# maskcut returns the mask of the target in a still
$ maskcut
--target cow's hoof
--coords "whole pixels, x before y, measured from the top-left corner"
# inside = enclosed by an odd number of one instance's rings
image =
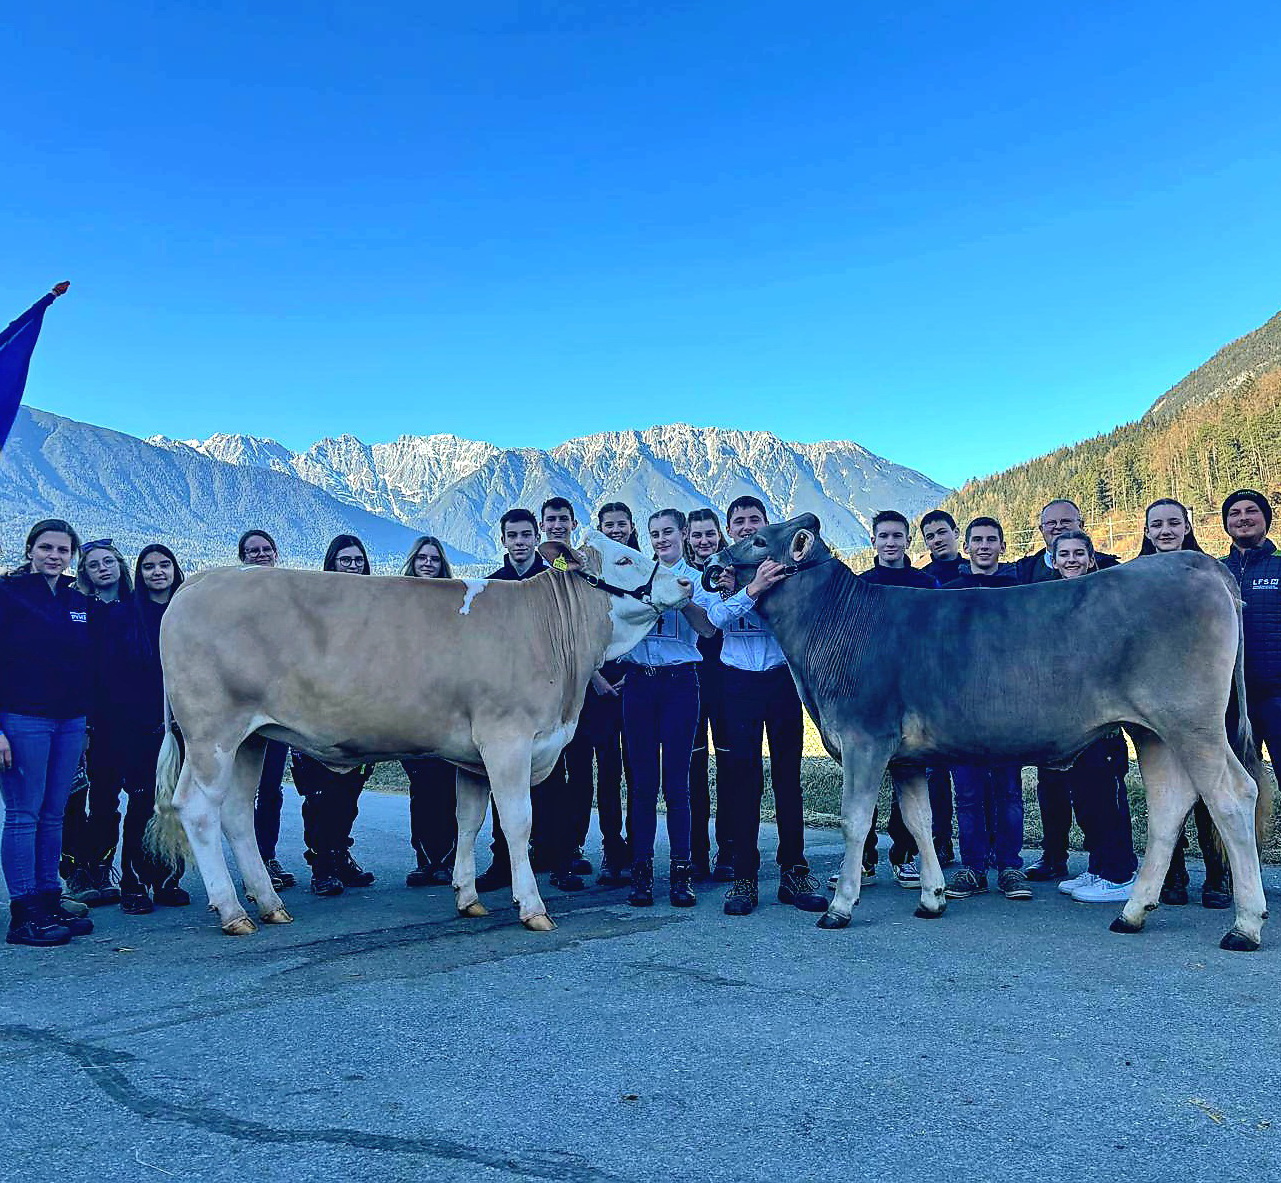
[[[489,915],[489,910],[478,900],[458,909],[458,912],[461,917],[468,918],[479,918]]]
[[[292,923],[294,918],[283,906],[262,914],[260,918],[263,923],[277,925],[288,924]]]
[[[1226,951],[1249,952],[1259,951],[1260,942],[1239,932],[1234,929],[1225,934],[1220,943],[1220,948]]]
[[[943,917],[945,909],[932,910],[927,908],[922,905],[918,905],[914,912],[914,917],[922,919],[938,919]]]
[[[529,931],[544,932],[548,932],[557,928],[554,922],[547,914],[541,914],[522,919],[522,923]]]
[[[1129,935],[1140,933],[1142,930],[1142,925],[1129,921],[1123,916],[1119,916],[1110,923],[1109,930],[1114,933]]]
[[[820,929],[829,930],[833,930],[845,928],[850,924],[851,918],[847,916],[840,916],[829,911],[819,918],[816,924]]]
[[[257,931],[257,926],[248,916],[240,916],[221,925],[223,933],[229,936],[240,936],[251,935]]]

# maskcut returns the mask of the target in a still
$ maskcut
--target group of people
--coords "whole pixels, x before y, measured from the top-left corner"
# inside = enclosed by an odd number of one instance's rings
[[[737,917],[757,908],[765,742],[778,832],[779,901],[804,911],[825,912],[829,901],[806,861],[801,780],[803,710],[786,659],[755,605],[788,572],[767,562],[740,588],[728,569],[704,589],[702,572],[714,554],[762,529],[769,517],[761,500],[743,495],[725,511],[662,509],[645,521],[646,545],[627,504],[608,501],[594,515],[600,532],[651,556],[695,588],[690,604],[663,613],[636,647],[594,673],[573,738],[548,779],[532,789],[531,861],[560,891],[582,891],[594,869],[584,854],[595,801],[603,850],[597,883],[627,889],[631,906],[653,905],[659,796],[665,802],[670,905],[693,907],[699,881],[729,884],[722,910]],[[185,576],[175,554],[161,542],[144,546],[131,569],[110,538],[82,543],[69,522],[46,518],[28,532],[22,565],[0,581],[0,773],[6,815],[0,852],[10,903],[9,944],[58,945],[92,930],[89,906],[116,903],[130,915],[191,903],[178,869],[159,864],[148,855],[143,835],[154,806],[155,764],[166,726],[158,642],[161,619]],[[1093,743],[1068,770],[1036,770],[1044,842],[1038,859],[1025,868],[1022,771],[1018,766],[962,765],[928,770],[936,852],[951,873],[945,894],[963,900],[995,888],[1012,900],[1031,898],[1030,881],[1053,881],[1076,901],[1111,903],[1128,898],[1137,870],[1126,787],[1127,751],[1120,730]],[[883,510],[871,523],[875,562],[861,577],[875,583],[930,589],[991,589],[1086,576],[1120,561],[1097,550],[1071,500],[1047,503],[1039,520],[1045,548],[1009,564],[1001,522],[978,516],[961,532],[951,514],[936,508],[917,523],[930,559],[918,568],[908,558],[914,530],[905,514]],[[373,767],[337,771],[276,741],[268,742],[253,819],[260,851],[277,891],[297,883],[278,857],[285,766],[302,800],[304,855],[316,895],[335,896],[375,880],[351,855],[359,798]],[[1225,559],[1244,600],[1247,697],[1257,741],[1281,740],[1281,559],[1268,536],[1273,512],[1265,495],[1245,488],[1227,497],[1221,515],[1231,546]],[[405,761],[414,865],[405,878],[410,888],[449,885],[457,836],[452,765],[425,757]],[[580,525],[570,501],[552,496],[539,509],[511,508],[500,521],[503,564],[487,578],[524,581],[546,570],[539,542],[571,542]],[[1163,498],[1147,508],[1141,554],[1200,549],[1185,505]],[[1199,803],[1194,816],[1208,864],[1202,904],[1228,908],[1232,887],[1207,813]],[[919,886],[918,849],[894,802],[888,821],[890,874],[903,887]],[[400,574],[412,578],[452,578],[446,548],[426,534],[411,547]],[[331,540],[321,564],[326,571],[368,576],[371,562],[360,538],[346,533]],[[495,816],[491,864],[476,880],[482,892],[511,886],[511,866],[505,837]],[[275,567],[280,553],[269,532],[255,527],[238,539],[238,562]],[[1163,903],[1189,902],[1183,840],[1165,881]],[[1069,879],[1066,858],[1074,815],[1089,853],[1087,870]],[[877,881],[876,823],[863,852],[863,883]]]

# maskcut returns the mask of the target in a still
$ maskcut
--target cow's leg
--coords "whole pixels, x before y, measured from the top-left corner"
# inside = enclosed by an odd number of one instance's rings
[[[240,746],[233,768],[232,782],[221,812],[222,827],[244,880],[246,895],[256,903],[262,920],[270,924],[292,923],[292,919],[272,885],[260,852],[254,828],[254,803],[266,751],[266,744],[256,736],[252,736]]]
[[[862,849],[869,832],[882,778],[893,748],[886,744],[878,744],[863,737],[842,738],[842,830],[845,852],[835,896],[827,911],[817,922],[819,928],[834,929],[846,927],[850,922],[853,908],[858,904],[861,886]]]
[[[933,841],[933,823],[926,772],[924,768],[905,768],[894,773],[894,783],[898,796],[902,818],[918,847],[921,900],[914,914],[919,918],[938,918],[943,915],[946,905],[943,873]]]
[[[532,823],[531,786],[531,740],[527,737],[478,744],[488,776],[491,792],[508,847],[511,864],[513,898],[518,907],[522,924],[534,931],[549,931],[555,927],[541,898],[530,862],[528,846]]]
[[[217,911],[223,931],[229,935],[246,935],[257,930],[240,903],[223,851],[220,816],[234,757],[210,744],[189,741],[185,758],[173,799],[173,805],[182,823],[207,892],[210,909]]]
[[[1198,791],[1204,800],[1225,845],[1232,873],[1236,911],[1234,925],[1221,942],[1221,948],[1232,951],[1254,951],[1260,946],[1262,921],[1267,916],[1255,832],[1256,783],[1227,745],[1225,737],[1211,731],[1180,738],[1180,757]]]
[[[1111,931],[1119,933],[1136,933],[1141,930],[1149,913],[1156,908],[1162,886],[1188,811],[1195,799],[1195,790],[1186,769],[1173,748],[1154,732],[1136,730],[1135,739],[1148,807],[1147,840],[1143,862],[1130,896],[1117,919],[1112,922]]]
[[[480,903],[476,889],[475,848],[478,833],[485,817],[490,791],[488,780],[459,768],[456,773],[456,813],[458,834],[452,883],[458,912],[465,917],[480,917],[488,914],[488,910]]]

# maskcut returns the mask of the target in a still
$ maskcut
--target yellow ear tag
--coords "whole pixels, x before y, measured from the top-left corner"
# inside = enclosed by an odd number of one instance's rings
[[[552,564],[553,569],[560,571],[568,571],[569,568],[565,558],[563,555],[558,555],[554,560]]]

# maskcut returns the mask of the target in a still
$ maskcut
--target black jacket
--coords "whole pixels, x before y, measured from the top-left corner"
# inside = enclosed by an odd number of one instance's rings
[[[944,587],[970,569],[968,560],[958,555],[955,559],[933,559],[918,569],[934,578],[940,587]]]
[[[923,570],[913,568],[908,561],[903,568],[893,568],[882,566],[878,559],[872,568],[860,574],[859,578],[871,583],[884,585],[936,589],[940,586],[937,581]]]
[[[1245,673],[1248,696],[1273,697],[1281,695],[1281,553],[1270,539],[1265,539],[1259,546],[1243,552],[1234,547],[1222,561],[1237,581],[1244,604],[1243,613],[1245,656]]]
[[[1018,586],[1018,580],[1012,571],[1002,564],[994,574],[982,574],[969,571],[963,572],[954,580],[944,585],[944,590],[981,588],[996,588]]]
[[[1042,548],[1033,555],[1024,556],[1014,564],[1019,584],[1025,584],[1052,580],[1058,578],[1058,571],[1045,563],[1046,549]],[[1115,555],[1096,551],[1095,558],[1097,569],[1102,570],[1119,565],[1120,561]]]
[[[163,679],[159,654],[159,628],[167,604],[156,604],[144,593],[136,599],[123,599],[112,603],[90,602],[90,624],[94,639],[96,672],[94,701],[90,713],[90,723],[95,727],[121,727],[157,733],[163,728]]]
[[[489,574],[486,578],[513,581],[519,581],[530,578],[550,568],[540,554],[536,552],[534,556],[534,562],[524,575],[519,574],[511,562],[510,556],[505,555],[503,565],[497,570]]]
[[[26,573],[0,579],[0,710],[45,718],[70,719],[87,715],[91,703],[94,663],[88,618],[89,603],[70,578],[60,577],[52,594],[45,576]]]

